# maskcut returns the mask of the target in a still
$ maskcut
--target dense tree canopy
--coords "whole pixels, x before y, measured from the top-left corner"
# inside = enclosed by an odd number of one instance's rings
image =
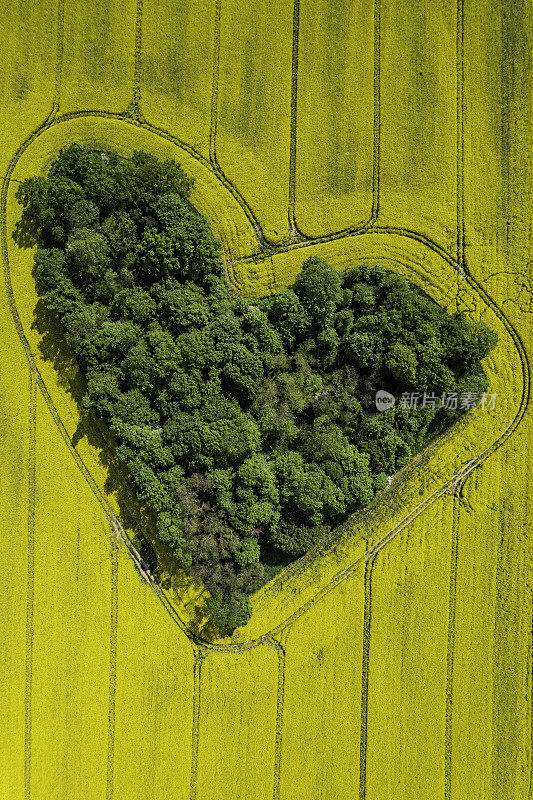
[[[177,164],[140,151],[129,160],[74,144],[62,151],[47,176],[27,179],[17,192],[25,220],[37,230],[36,273],[47,304],[58,316],[87,382],[84,403],[108,423],[138,498],[156,512],[158,537],[170,546],[179,562],[210,589],[212,618],[228,632],[247,620],[250,613],[249,596],[273,574],[273,553],[297,558],[352,512],[368,503],[385,482],[464,409],[442,402],[398,403],[384,411],[376,411],[375,392],[382,388],[397,396],[441,397],[484,392],[488,386],[480,362],[496,344],[496,336],[484,323],[473,323],[460,313],[449,315],[406,279],[377,265],[358,266],[342,276],[320,257],[307,257],[293,288],[259,301],[232,298],[225,288],[220,248],[207,223],[188,203],[192,182]]]

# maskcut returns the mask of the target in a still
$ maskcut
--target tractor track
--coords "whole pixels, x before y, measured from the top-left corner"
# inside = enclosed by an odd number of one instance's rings
[[[456,615],[457,581],[459,527],[459,511],[465,479],[459,484],[453,500],[451,535],[450,581],[449,585],[448,626],[446,664],[445,726],[444,745],[444,800],[450,800],[452,788],[452,733],[453,711],[453,688],[454,670]]]
[[[445,734],[444,779],[444,800],[451,800],[451,772],[452,742],[451,735],[453,699],[453,673],[455,630],[455,618],[458,553],[458,515],[464,487],[472,472],[468,471],[454,484],[448,488],[453,495],[452,540],[450,567],[450,582],[446,666]],[[363,652],[362,661],[360,756],[359,791],[359,800],[366,800],[366,777],[368,730],[368,710],[372,599],[372,576],[376,557],[390,540],[389,538],[378,548],[369,548],[366,557],[364,580]],[[400,528],[397,534],[411,523],[410,522]],[[426,505],[419,513],[426,509]]]
[[[448,626],[446,656],[445,723],[444,740],[444,800],[451,800],[452,789],[453,715],[453,692],[455,649],[458,553],[459,537],[459,512],[464,488],[469,474],[460,479],[453,494],[451,538],[450,574],[448,609]],[[457,109],[456,125],[457,131],[456,198],[457,227],[456,254],[458,273],[463,278],[467,268],[466,264],[465,241],[465,184],[464,180],[465,156],[465,19],[464,0],[456,0],[456,87]]]
[[[374,0],[374,39],[373,112],[374,116],[373,125],[372,206],[371,213],[367,223],[361,227],[370,227],[375,224],[379,216],[380,204],[380,160],[381,138],[381,0]]]
[[[106,767],[106,800],[113,800],[114,792],[114,765],[115,743],[116,695],[117,671],[118,615],[118,545],[112,529],[110,529],[111,567],[110,583],[111,593],[109,649],[110,656],[109,661],[108,724],[107,760]]]
[[[197,793],[198,760],[200,736],[201,680],[203,663],[210,653],[220,652],[227,654],[234,652],[244,652],[263,646],[273,647],[277,654],[278,664],[274,757],[273,774],[273,800],[279,800],[280,794],[281,761],[283,726],[285,674],[285,650],[280,641],[270,634],[265,635],[243,647],[237,647],[218,645],[198,645],[195,650],[195,658],[193,668],[193,688],[192,743],[191,766],[191,774],[189,800],[196,800]]]
[[[142,48],[142,30],[143,8],[143,0],[137,0],[136,7],[135,35],[134,44],[134,65],[133,88],[133,97],[130,109],[131,116],[135,119],[139,121],[143,119],[140,107],[141,93]]]
[[[300,0],[294,0],[293,7],[292,59],[291,70],[291,92],[290,125],[289,164],[288,209],[288,221],[289,235],[293,237],[302,237],[295,219],[296,187],[296,161],[297,139],[297,107],[299,40]]]
[[[452,256],[442,247],[417,231],[376,225],[379,213],[380,107],[380,0],[375,0],[374,23],[374,117],[372,210],[368,221],[357,227],[346,228],[325,236],[310,237],[299,231],[295,217],[297,80],[299,0],[295,0],[296,42],[293,34],[293,82],[291,94],[291,138],[289,192],[289,227],[300,240],[287,245],[277,245],[266,238],[252,209],[221,169],[216,154],[216,138],[218,111],[221,0],[216,0],[216,49],[213,73],[209,159],[204,158],[191,147],[168,132],[147,123],[140,113],[140,76],[142,49],[142,0],[138,0],[135,39],[135,63],[132,107],[124,115],[105,112],[75,112],[58,117],[60,99],[63,50],[64,0],[59,0],[56,89],[52,111],[45,123],[25,140],[12,158],[0,192],[1,251],[4,263],[5,286],[12,317],[30,368],[33,405],[38,387],[63,438],[93,494],[109,519],[112,531],[120,537],[141,576],[149,585],[172,618],[197,649],[194,666],[194,685],[190,800],[197,799],[197,786],[202,663],[207,652],[241,652],[269,642],[278,651],[278,679],[273,800],[279,800],[285,676],[285,653],[281,644],[274,638],[340,583],[352,575],[365,559],[365,604],[363,637],[359,799],[366,800],[366,767],[372,571],[377,554],[432,503],[445,492],[457,490],[459,496],[469,475],[506,442],[522,422],[530,397],[530,363],[520,336],[502,310],[467,270],[465,264],[464,199],[464,0],[458,0],[458,84],[457,218],[458,226],[456,257]],[[368,549],[365,556],[339,572],[310,599],[285,620],[256,640],[235,644],[213,645],[192,633],[142,563],[138,554],[82,459],[73,446],[35,362],[17,310],[11,283],[6,228],[7,195],[12,174],[22,154],[41,133],[60,121],[88,116],[129,121],[179,146],[212,171],[243,209],[264,254],[268,256],[291,249],[372,232],[400,235],[424,244],[459,272],[499,318],[513,342],[522,366],[522,392],[518,410],[506,428],[489,447],[472,459]],[[31,674],[33,627],[34,515],[28,521],[28,568],[26,654],[25,798],[30,800],[31,743]],[[110,686],[106,799],[113,799],[113,774],[116,680],[118,544],[112,540],[110,663]],[[453,637],[455,625],[455,565],[457,560],[457,542],[452,539],[452,555],[447,666],[445,769],[446,800],[450,798],[453,659]],[[30,445],[30,497],[35,488],[35,471],[32,482],[31,459],[35,468],[35,420],[33,416],[33,453]]]
[[[52,109],[50,116],[51,119],[56,115],[59,109],[60,105],[62,85],[63,56],[64,50],[64,29],[65,7],[65,0],[59,0],[58,5],[57,31],[56,54],[56,66],[55,91]]]
[[[167,610],[183,631],[191,640],[210,648],[210,643],[190,631],[150,575],[144,570],[136,552],[109,505],[106,498],[96,484],[89,471],[72,444],[35,363],[16,308],[11,282],[7,246],[6,213],[8,187],[14,168],[25,151],[40,134],[63,121],[90,116],[123,121],[154,133],[181,147],[204,165],[210,167],[207,159],[169,133],[147,123],[134,120],[127,114],[123,115],[112,112],[92,111],[78,111],[59,116],[47,121],[22,143],[11,160],[0,193],[0,223],[2,227],[2,238],[1,247],[4,263],[4,276],[9,305],[16,329],[31,367],[35,372],[38,384],[56,424],[87,482],[113,525],[120,530],[122,539],[142,575],[152,587]],[[382,548],[402,529],[463,476],[483,462],[488,457],[512,434],[523,418],[530,394],[530,365],[521,338],[502,311],[473,276],[465,269],[465,279],[481,296],[498,317],[511,337],[521,361],[523,373],[522,395],[518,411],[507,427],[488,448],[466,464],[453,476],[411,511],[405,518],[373,545],[369,553]],[[441,247],[424,235],[404,228],[377,226],[362,233],[384,233],[403,236],[422,243],[457,269],[457,260]],[[310,245],[316,241],[327,242],[353,235],[349,228],[312,241],[276,247],[277,252]],[[349,567],[336,575],[319,592],[317,597],[322,595],[323,590],[336,585],[339,581],[353,573],[353,569]],[[221,645],[215,648],[243,649],[251,644],[246,642],[235,645]],[[280,630],[294,618],[294,613],[289,619],[272,629],[271,635]]]
[[[216,152],[216,142],[218,122],[219,76],[220,78],[220,46],[221,24],[221,4],[222,0],[215,0],[214,29],[213,61],[210,118],[209,141],[209,162],[212,170],[216,175],[220,168]]]
[[[415,230],[403,227],[373,225],[368,228],[354,229],[348,228],[313,238],[305,238],[293,243],[276,245],[263,253],[244,257],[236,260],[237,264],[255,263],[281,253],[318,244],[322,244],[346,238],[372,234],[381,234],[402,236],[424,245],[439,256],[460,273],[460,268],[455,256],[451,255],[446,249],[431,238]]]
[[[359,768],[359,800],[366,800],[366,777],[368,730],[368,707],[370,652],[372,599],[372,573],[377,551],[366,560],[364,578],[364,604],[361,685],[360,753]]]
[[[216,146],[219,106],[220,59],[222,0],[215,0],[213,63],[209,139],[209,160],[202,156],[191,147],[188,152],[207,166],[236,200],[244,212],[253,230],[260,247],[266,252],[276,247],[275,243],[266,237],[258,220],[251,207],[234,184],[228,179],[218,161]],[[174,142],[175,138],[167,132],[148,126],[154,132]]]
[[[266,634],[253,641],[235,644],[213,645],[190,631],[152,577],[144,568],[137,553],[86,466],[72,444],[35,363],[16,308],[11,282],[7,246],[6,213],[8,189],[12,174],[21,156],[40,134],[61,122],[79,118],[93,117],[115,120],[138,126],[178,146],[210,170],[214,171],[209,159],[199,153],[192,147],[167,131],[142,120],[136,119],[127,111],[123,114],[112,112],[81,110],[49,118],[21,144],[12,158],[2,184],[0,195],[0,223],[2,227],[1,249],[4,262],[5,287],[13,320],[30,366],[34,370],[37,382],[56,424],[87,482],[128,550],[142,576],[149,584],[174,620],[191,641],[213,650],[242,650],[261,644],[267,635],[274,635],[288,625],[324,594],[354,572],[360,560],[339,572],[316,593],[315,597]],[[417,506],[368,550],[367,558],[381,549],[443,493],[447,491],[499,448],[521,423],[530,395],[530,366],[521,338],[503,312],[470,273],[466,272],[465,279],[481,296],[498,317],[511,337],[520,358],[523,374],[522,395],[519,408],[514,418],[492,444],[465,465],[454,475]],[[225,176],[216,171],[218,179],[239,203],[247,216],[265,256],[315,244],[367,233],[381,233],[402,236],[424,244],[457,270],[459,265],[456,258],[428,237],[416,231],[400,227],[378,226],[363,230],[348,228],[315,238],[285,245],[274,245],[266,240],[255,216],[248,205]],[[379,42],[380,26],[376,26],[375,37]]]
[[[201,693],[201,675],[203,662],[207,654],[206,650],[200,647],[196,649],[193,670],[193,701],[191,751],[191,775],[189,796],[190,800],[196,800],[197,795],[198,760],[199,744],[200,711]]]
[[[33,373],[30,369],[29,376],[30,399],[29,410],[29,447],[28,470],[28,506],[27,529],[27,568],[26,591],[26,626],[25,659],[24,744],[24,794],[25,800],[31,800],[32,711],[33,657],[33,632],[35,565],[35,516],[36,494],[36,435],[37,395],[36,382]]]
[[[457,187],[456,192],[457,204],[457,231],[456,256],[458,268],[462,275],[465,265],[465,207],[464,184],[464,156],[465,146],[464,137],[465,115],[464,80],[464,0],[457,0],[456,25],[456,63],[457,81],[456,85],[457,105]]]
[[[284,699],[285,695],[285,676],[286,656],[284,647],[279,640],[269,635],[268,641],[276,650],[278,657],[278,680],[276,704],[276,725],[275,742],[274,765],[273,788],[273,800],[279,800],[280,796],[281,765],[283,730]]]
[[[378,219],[380,203],[380,157],[381,135],[381,0],[374,0],[374,28],[373,35],[374,39],[373,88],[373,131],[372,154],[372,204],[370,213],[366,220],[339,231],[337,237],[362,234],[372,229]],[[297,132],[298,59],[299,51],[300,0],[294,0],[293,13],[292,61],[291,84],[289,185],[288,198],[288,216],[289,234],[295,242],[292,246],[303,246],[325,240],[323,236],[313,236],[305,233],[298,224],[296,216]]]

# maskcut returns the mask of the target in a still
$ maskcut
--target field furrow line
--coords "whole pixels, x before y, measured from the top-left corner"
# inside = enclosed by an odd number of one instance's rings
[[[151,124],[144,119],[141,121],[132,119],[131,111],[121,112],[104,111],[96,109],[84,109],[64,113],[52,120],[44,122],[21,146],[17,152],[17,160],[27,147],[45,130],[57,124],[75,119],[91,117],[114,120],[141,127],[165,140],[169,141],[185,151],[198,162],[212,171],[209,159],[204,156],[193,147],[178,137],[163,129]]]
[[[355,573],[356,569],[361,564],[365,557],[362,557],[345,569],[338,573],[301,607],[294,612],[289,618],[281,623],[270,632],[276,635],[280,633],[302,617],[305,613],[341,583]]]
[[[209,158],[212,170],[216,173],[220,169],[217,158],[216,151],[216,141],[218,118],[219,85],[220,63],[220,46],[221,24],[221,0],[216,0],[215,5],[214,30],[213,66],[210,117],[209,148]]]
[[[459,271],[458,264],[456,257],[452,255],[443,247],[437,243],[431,238],[414,230],[403,227],[372,225],[371,227],[353,228],[347,228],[312,238],[305,237],[298,241],[285,244],[274,245],[264,252],[263,259],[273,255],[319,244],[329,243],[340,239],[371,234],[398,235],[412,240],[424,245],[433,252],[437,254],[455,269]],[[261,260],[256,255],[236,259],[236,263],[244,264]]]
[[[213,172],[222,184],[232,195],[241,207],[247,218],[253,230],[259,244],[265,253],[277,252],[277,246],[266,238],[258,221],[252,209],[232,182],[228,179],[217,161],[216,166]],[[175,141],[174,137],[169,134],[163,137],[171,141]]]
[[[299,236],[295,215],[296,166],[297,106],[298,72],[299,30],[300,6],[300,0],[294,0],[293,7],[292,59],[291,74],[291,93],[290,126],[289,165],[288,210],[288,216],[289,234],[292,236]]]
[[[138,121],[142,119],[142,114],[140,109],[141,93],[142,46],[142,32],[143,10],[143,0],[137,0],[136,7],[135,33],[134,46],[134,64],[133,87],[133,97],[130,109],[131,116]]]
[[[29,374],[30,387],[29,432],[28,493],[27,563],[26,600],[26,632],[25,655],[25,711],[24,774],[24,794],[25,800],[31,800],[31,762],[32,740],[32,693],[33,671],[33,633],[35,550],[35,514],[36,492],[36,436],[37,388],[34,375],[31,368]]]
[[[251,207],[236,187],[226,176],[218,161],[216,149],[216,143],[218,120],[220,65],[221,30],[222,0],[215,1],[214,47],[212,83],[210,119],[209,148],[209,159],[207,160],[199,156],[193,148],[185,147],[191,155],[206,164],[237,201],[248,219],[259,244],[266,252],[275,248],[275,244],[269,241],[264,234],[262,228]],[[177,144],[177,139],[168,132],[146,123],[142,126]]]
[[[53,118],[59,110],[61,97],[63,61],[64,43],[64,28],[65,6],[65,0],[59,0],[58,5],[57,32],[56,55],[56,68],[55,91],[51,116]]]
[[[193,669],[193,703],[192,736],[191,769],[190,794],[190,800],[196,800],[197,796],[198,762],[199,742],[200,709],[201,699],[201,677],[202,665],[206,655],[206,651],[201,648],[196,651]]]
[[[264,634],[256,639],[241,643],[219,644],[213,644],[206,641],[202,640],[202,644],[208,652],[243,652],[254,649],[259,647],[267,641],[270,634]]]
[[[373,226],[378,220],[380,205],[380,159],[381,137],[381,0],[374,0],[374,67],[373,90],[374,95],[373,104],[373,161],[372,184],[372,208],[370,217],[366,224],[365,223],[360,227],[367,228]]]
[[[373,133],[372,156],[372,205],[369,217],[361,222],[331,234],[316,236],[306,234],[298,224],[296,216],[296,181],[297,111],[298,58],[299,32],[300,0],[294,0],[292,59],[290,156],[289,179],[289,231],[292,237],[299,240],[296,244],[282,245],[274,251],[279,252],[297,246],[308,246],[315,243],[331,241],[338,238],[365,233],[372,229],[378,219],[380,203],[380,158],[381,136],[381,0],[374,0],[374,10],[373,14],[374,24],[373,35],[374,45],[373,84]]]
[[[275,751],[274,756],[273,800],[279,800],[280,796],[281,764],[283,727],[284,698],[285,684],[285,668],[286,660],[285,649],[277,639],[272,636],[268,636],[267,639],[276,649],[278,657],[278,681],[276,703]]]
[[[457,230],[457,246],[456,257],[459,271],[462,275],[464,269],[465,251],[465,208],[464,185],[464,151],[465,147],[464,138],[465,107],[464,90],[464,0],[457,0],[456,62],[457,122]]]
[[[109,680],[108,727],[107,757],[106,772],[106,800],[113,800],[114,792],[114,768],[115,734],[116,693],[117,673],[118,609],[118,548],[114,531],[111,525],[110,531],[111,565],[111,582],[110,645]]]
[[[365,565],[364,586],[364,599],[363,636],[362,659],[361,704],[360,737],[360,758],[359,781],[359,800],[366,800],[366,772],[368,737],[368,710],[369,676],[372,596],[372,570],[377,553],[374,553],[367,561]]]
[[[530,655],[529,662],[530,678],[529,682],[530,700],[530,749],[530,767],[529,800],[533,800],[533,593],[532,596],[532,615],[531,624]]]
[[[512,184],[511,177],[512,173],[511,162],[512,117],[513,113],[512,106],[512,99],[514,91],[513,84],[514,61],[516,55],[514,51],[516,45],[513,41],[512,30],[515,24],[519,5],[502,3],[501,32],[502,41],[507,63],[506,68],[502,70],[501,79],[501,116],[502,158],[501,171],[503,175],[504,192],[502,194],[502,206],[501,210],[502,216],[505,220],[505,245],[508,253],[510,248],[511,208],[511,188]]]
[[[445,725],[444,754],[444,800],[451,800],[452,774],[452,734],[454,658],[455,650],[455,630],[458,556],[459,518],[460,503],[463,487],[467,479],[465,477],[454,496],[452,515],[451,535],[452,539],[451,544],[450,577],[447,646],[446,665]]]

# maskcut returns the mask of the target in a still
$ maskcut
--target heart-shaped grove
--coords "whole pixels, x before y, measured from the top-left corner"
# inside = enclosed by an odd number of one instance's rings
[[[37,280],[48,308],[57,315],[86,380],[85,404],[109,425],[137,498],[155,513],[157,536],[171,548],[177,566],[184,567],[212,594],[207,606],[217,627],[228,632],[247,621],[251,612],[249,596],[293,559],[305,553],[358,508],[364,507],[411,458],[477,402],[486,402],[487,381],[480,362],[496,345],[497,336],[484,322],[472,323],[460,312],[450,315],[416,286],[375,262],[340,273],[317,255],[305,260],[292,288],[254,301],[233,296],[226,286],[221,249],[204,218],[188,203],[192,182],[177,163],[138,151],[129,159],[74,144],[62,150],[45,177],[26,178],[16,193],[24,209],[18,235],[32,234],[40,244],[34,256]]]

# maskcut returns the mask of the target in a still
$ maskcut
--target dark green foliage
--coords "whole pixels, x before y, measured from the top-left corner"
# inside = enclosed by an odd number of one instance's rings
[[[483,392],[488,385],[479,361],[496,346],[496,334],[483,323],[472,323],[462,314],[449,315],[403,278],[378,266],[360,266],[341,276],[323,258],[308,257],[292,289],[257,302],[230,298],[224,283],[220,249],[208,225],[187,201],[192,183],[177,164],[138,152],[129,160],[74,145],[61,152],[47,178],[29,178],[17,190],[26,229],[38,232],[35,272],[48,306],[57,314],[86,379],[84,405],[94,409],[110,427],[138,498],[154,510],[159,538],[211,593],[209,607],[214,623],[229,632],[251,615],[249,596],[273,574],[273,554],[278,553],[280,563],[309,551],[349,514],[368,503],[385,482],[457,415],[432,405],[409,410],[398,403],[380,414],[374,404],[376,390],[384,388],[398,397],[402,392]]]
[[[220,591],[215,591],[212,596],[207,602],[207,608],[213,622],[219,629],[232,631],[236,628],[245,624],[249,619],[252,613],[251,603],[248,594],[239,589],[230,589],[229,586],[225,589]]]
[[[304,262],[302,271],[295,281],[294,290],[306,312],[307,312],[316,331],[327,327],[335,311],[340,304],[342,296],[342,285],[341,276],[323,259],[312,255]]]

